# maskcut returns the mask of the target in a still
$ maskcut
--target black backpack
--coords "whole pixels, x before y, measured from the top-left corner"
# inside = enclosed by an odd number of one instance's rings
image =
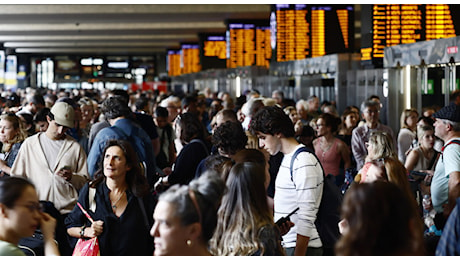
[[[332,175],[324,176],[324,169],[323,171],[324,183],[323,188],[323,192],[315,224],[324,248],[327,249],[333,249],[340,236],[338,225],[341,219],[340,214],[340,208],[343,200],[343,196],[340,190],[334,182],[334,179]],[[315,156],[322,168],[320,161],[312,150],[303,146],[296,150],[292,157],[290,167],[291,179],[292,181],[292,172],[294,161],[298,154],[302,152],[308,152]]]

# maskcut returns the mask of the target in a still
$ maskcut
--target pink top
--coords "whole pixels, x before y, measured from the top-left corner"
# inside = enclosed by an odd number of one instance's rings
[[[314,146],[315,150],[315,153],[320,161],[324,169],[325,173],[325,175],[331,174],[335,176],[339,175],[340,171],[339,171],[341,159],[341,155],[337,148],[339,140],[338,138],[335,138],[334,142],[330,148],[325,151],[324,152],[321,148],[320,141],[316,142]]]

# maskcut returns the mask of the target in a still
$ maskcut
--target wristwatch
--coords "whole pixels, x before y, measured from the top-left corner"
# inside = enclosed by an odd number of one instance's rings
[[[80,238],[83,238],[84,236],[84,232],[86,228],[85,224],[84,226],[81,227],[80,232]]]

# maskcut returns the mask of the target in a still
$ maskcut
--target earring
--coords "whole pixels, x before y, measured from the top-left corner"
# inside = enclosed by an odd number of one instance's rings
[[[192,243],[192,242],[189,238],[186,242],[189,247],[191,247]]]

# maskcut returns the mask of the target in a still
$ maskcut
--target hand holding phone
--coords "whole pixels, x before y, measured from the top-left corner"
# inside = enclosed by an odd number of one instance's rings
[[[277,220],[275,224],[279,226],[283,225],[285,222],[290,221],[290,216],[292,215],[300,209],[298,208],[297,208],[294,210],[285,217],[281,217],[281,218]]]

